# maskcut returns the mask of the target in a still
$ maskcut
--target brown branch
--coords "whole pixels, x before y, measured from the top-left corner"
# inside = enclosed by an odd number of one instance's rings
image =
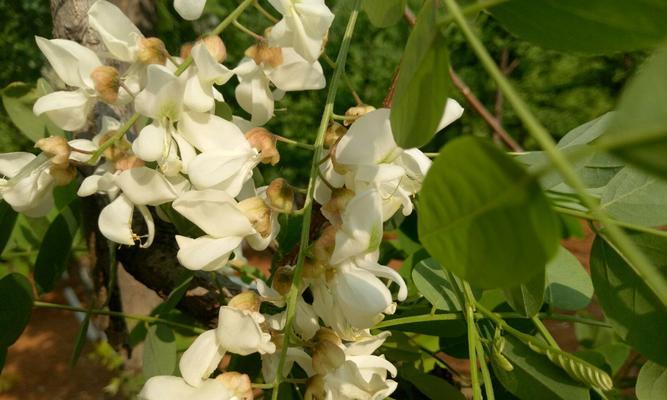
[[[469,87],[465,84],[454,70],[450,68],[450,76],[454,84],[466,99],[471,106],[494,131],[503,142],[513,151],[522,152],[523,148],[517,143],[501,125],[498,121],[486,108],[472,92]]]

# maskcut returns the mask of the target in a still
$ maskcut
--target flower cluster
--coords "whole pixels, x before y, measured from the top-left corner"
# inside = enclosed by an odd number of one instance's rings
[[[29,216],[44,216],[53,206],[52,188],[76,180],[76,165],[95,163],[97,169],[80,183],[78,196],[106,195],[110,202],[99,214],[98,226],[103,236],[120,245],[150,247],[155,234],[155,216],[169,222],[177,212],[202,232],[195,237],[176,235],[179,262],[187,269],[231,273],[230,260],[243,258],[243,248],[263,250],[275,242],[280,229],[278,214],[296,212],[297,205],[289,185],[280,178],[267,187],[255,187],[252,176],[259,163],[275,165],[281,158],[276,146],[277,136],[261,127],[273,117],[274,103],[288,92],[325,88],[325,80],[319,60],[333,17],[323,0],[268,0],[283,18],[266,32],[267,39],[249,48],[235,69],[224,65],[228,51],[219,36],[207,36],[182,49],[180,57],[170,55],[160,39],[144,36],[118,8],[105,0],[97,0],[88,11],[89,24],[98,34],[107,51],[100,55],[70,40],[37,38],[37,44],[67,89],[47,94],[36,101],[33,113],[46,116],[63,130],[78,131],[89,125],[89,115],[99,101],[113,106],[130,105],[147,121],[134,137],[125,134],[138,117],[124,124],[110,117],[101,118],[97,135],[90,139],[45,138],[35,144],[42,154],[12,153],[0,155],[0,196],[15,209]],[[328,222],[317,228],[318,236],[302,266],[303,285],[291,288],[295,266],[282,266],[275,271],[270,285],[259,279],[220,309],[217,328],[201,334],[179,360],[181,377],[153,376],[142,389],[140,399],[252,399],[253,391],[248,375],[227,371],[212,378],[225,354],[261,354],[264,382],[272,383],[280,371],[285,378],[296,364],[308,378],[307,399],[379,399],[387,397],[396,389],[396,367],[376,352],[389,334],[372,335],[370,329],[396,308],[395,301],[407,298],[406,284],[396,270],[378,263],[384,223],[400,210],[407,216],[413,211],[413,200],[431,163],[419,149],[402,149],[393,141],[388,110],[362,106],[349,110],[349,128],[332,122],[326,135],[326,153],[315,188],[315,198]],[[225,100],[216,86],[228,84],[234,76],[239,80],[235,88],[237,104],[251,116],[249,121],[236,116],[229,121],[215,114],[216,104]],[[205,0],[174,1],[175,9],[186,19],[197,19],[202,13]],[[451,99],[444,111],[440,129],[459,117],[463,109]],[[294,323],[288,326],[287,294],[298,290]],[[261,303],[273,303],[272,313],[261,313]],[[143,217],[143,224],[132,223],[136,211]],[[283,338],[294,335],[298,338],[298,346]]]

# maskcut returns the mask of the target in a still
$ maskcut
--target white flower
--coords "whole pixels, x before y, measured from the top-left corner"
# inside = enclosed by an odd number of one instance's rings
[[[60,128],[69,131],[79,130],[84,127],[89,113],[92,109],[96,101],[96,94],[95,85],[91,76],[94,70],[102,65],[97,55],[89,49],[73,41],[60,39],[54,39],[50,40],[37,36],[36,41],[38,46],[57,74],[66,85],[77,88],[73,91],[57,91],[41,97],[36,101],[33,107],[33,112],[37,115],[45,114]]]
[[[196,68],[189,69],[191,75],[186,84],[184,96],[184,103],[186,107],[194,111],[201,112],[207,112],[215,109],[215,101],[224,101],[222,94],[213,86],[224,84],[233,76],[233,72],[215,60],[203,42],[199,41],[192,47],[191,54]]]
[[[208,189],[208,190],[187,192],[180,196],[173,204],[173,208],[204,231],[206,235],[194,239],[177,235],[176,239],[179,246],[178,259],[181,264],[187,268],[194,270],[214,271],[224,267],[235,249],[239,246],[244,239],[252,237],[260,233],[271,234],[273,227],[264,225],[269,221],[255,219],[254,211],[245,209],[245,202],[237,203],[230,195],[223,191]],[[265,227],[269,232],[259,232]],[[270,219],[270,214],[264,216]],[[256,242],[248,241],[251,245]]]
[[[116,5],[104,0],[98,0],[88,9],[88,20],[89,24],[99,35],[108,50],[114,58],[120,61],[131,63],[137,61],[137,53],[139,50],[139,40],[145,37],[140,31],[124,13]]]
[[[283,15],[283,19],[270,29],[269,42],[271,46],[284,47],[293,47],[297,53],[310,62],[316,61],[319,57],[322,50],[324,39],[333,21],[334,16],[326,5],[324,0],[269,0],[270,4]]]
[[[174,0],[174,7],[180,16],[186,20],[195,20],[199,18],[203,12],[204,7],[206,3],[206,0]]]
[[[31,217],[39,217],[44,216],[52,209],[54,202],[52,192],[55,185],[55,179],[48,172],[49,164],[46,156],[36,156],[30,153],[19,152],[0,154],[0,174],[5,177],[0,179],[0,197],[9,204],[16,211]]]
[[[394,140],[389,117],[390,109],[379,109],[366,114],[357,120],[340,140],[336,147],[334,161],[345,173],[343,178],[345,186],[356,192],[373,188],[377,189],[382,200],[383,220],[389,220],[401,207],[404,215],[409,215],[413,209],[411,198],[420,190],[425,175],[430,167],[431,161],[417,148],[405,150],[399,147]],[[440,129],[460,117],[463,109],[453,100],[449,99],[442,118]],[[325,177],[330,179],[333,185],[340,184],[341,176],[331,166],[323,165]],[[326,202],[331,192],[320,183],[318,187],[318,201]]]
[[[326,84],[321,65],[317,62],[310,62],[299,56],[293,48],[277,48],[267,49],[258,45],[255,49],[255,56],[243,58],[234,71],[240,81],[235,92],[237,101],[242,108],[252,115],[251,123],[256,126],[263,125],[273,116],[275,95],[282,96],[282,92],[293,91],[322,89]],[[273,83],[280,92],[275,94],[271,90],[269,83]]]
[[[145,221],[148,232],[147,239],[140,247],[149,247],[152,243],[154,236],[154,221],[148,205],[155,206],[173,201],[178,196],[178,188],[160,173],[147,167],[139,167],[112,174],[104,171],[102,175],[91,175],[84,180],[79,188],[78,195],[84,197],[98,192],[110,195],[113,201],[101,211],[98,219],[98,223],[101,233],[108,239],[116,243],[132,246],[139,237],[132,231],[132,221],[135,207],[139,210]]]
[[[202,385],[216,368],[224,356],[226,352],[242,355],[247,355],[257,352],[261,354],[269,354],[275,352],[276,348],[271,341],[271,335],[263,331],[260,324],[264,322],[264,315],[252,310],[241,310],[227,305],[220,308],[218,324],[217,328],[205,332],[198,337],[183,355],[179,364],[179,368],[186,383],[195,387]]]
[[[227,389],[225,385],[222,381],[215,379],[209,379],[202,383],[198,388],[187,384],[182,378],[171,376],[156,376],[149,379],[145,384],[138,396],[139,400],[232,400],[237,399]]]

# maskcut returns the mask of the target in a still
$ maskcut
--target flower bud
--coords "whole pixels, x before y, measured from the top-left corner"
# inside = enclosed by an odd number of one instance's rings
[[[58,136],[53,136],[41,139],[36,142],[35,147],[41,150],[49,158],[54,167],[66,169],[69,165],[69,158],[71,150],[67,141],[64,137]]]
[[[304,396],[304,400],[326,400],[326,394],[325,381],[323,376],[318,374],[313,376],[308,379],[307,383],[307,387]]]
[[[333,121],[329,125],[326,132],[325,131],[325,136],[324,143],[326,147],[333,147],[338,140],[347,132],[347,128],[337,122]]]
[[[245,133],[246,138],[252,147],[259,151],[261,156],[261,163],[275,165],[280,161],[280,155],[276,146],[277,139],[274,135],[264,128],[253,128]]]
[[[352,119],[347,119],[344,121],[344,125],[347,126],[351,125],[355,120],[368,113],[372,111],[376,110],[376,108],[370,105],[363,104],[353,107],[349,108],[345,113],[345,117],[352,117]]]
[[[335,244],[336,233],[338,230],[338,226],[331,225],[324,229],[320,236],[315,242],[313,246],[313,254],[316,260],[322,264],[327,265],[334,250]]]
[[[334,344],[338,346],[342,346],[342,340],[331,328],[321,327],[314,336],[312,340],[316,343],[321,343],[326,341]]]
[[[289,185],[285,179],[281,178],[277,178],[271,182],[266,191],[267,199],[270,207],[277,211],[285,213],[291,213],[294,208],[294,200],[295,196],[294,189]]]
[[[93,70],[90,76],[94,83],[94,85],[100,99],[108,104],[112,104],[116,102],[118,98],[118,94],[120,86],[120,75],[117,69],[111,66],[99,66]]]
[[[138,40],[138,45],[139,49],[137,55],[138,60],[144,64],[156,64],[165,65],[168,55],[168,53],[164,44],[159,38],[153,37],[148,38],[142,38]]]
[[[255,292],[251,291],[246,291],[238,294],[228,301],[228,306],[240,310],[245,310],[258,312],[260,308],[261,303],[261,299]]]
[[[194,47],[194,43],[193,42],[189,42],[182,45],[179,52],[179,57],[183,59],[184,60],[188,57],[190,56],[192,48]]]
[[[54,178],[56,186],[66,186],[76,178],[77,172],[76,168],[72,165],[64,168],[52,166],[49,170],[49,174]]]
[[[227,390],[229,391],[234,399],[243,400],[250,400],[254,399],[252,385],[249,376],[241,373],[230,371],[231,372],[226,372],[216,377],[216,379],[222,382]]]
[[[333,166],[334,171],[340,175],[344,175],[348,172],[349,172],[348,168],[344,165],[337,162],[336,155],[336,151],[337,143],[332,146],[329,152],[332,166]]]
[[[111,146],[106,149],[103,154],[106,159],[113,161],[117,160],[126,156],[131,147],[131,143],[123,137],[123,138],[119,140],[114,142]],[[109,131],[102,134],[99,143],[100,146],[109,140],[112,140],[116,133],[116,131]]]
[[[345,361],[345,353],[338,345],[327,340],[325,340],[318,343],[314,348],[312,358],[313,369],[320,374],[326,374],[340,367]]]
[[[239,202],[239,207],[250,221],[253,227],[262,237],[266,237],[270,235],[272,231],[271,211],[265,201],[259,197],[252,197]]]
[[[317,279],[321,277],[325,272],[325,267],[320,261],[312,260],[307,258],[304,262],[303,270],[302,275],[305,279]]]
[[[272,287],[279,293],[284,296],[286,296],[290,289],[292,285],[293,272],[293,268],[289,266],[282,266],[276,270],[273,279],[272,283]]]
[[[342,224],[342,214],[350,200],[354,197],[355,193],[351,190],[346,188],[339,188],[333,190],[329,201],[322,206],[321,211],[328,219],[333,220],[338,224]]]
[[[123,157],[116,160],[114,164],[115,169],[121,171],[125,171],[127,170],[144,166],[145,162],[134,155],[128,155]]]
[[[227,53],[225,44],[219,36],[209,35],[202,38],[201,41],[205,46],[214,59],[218,62],[221,63],[226,59]]]
[[[253,59],[257,65],[261,65],[263,63],[267,64],[274,68],[275,68],[283,64],[283,60],[282,49],[277,47],[273,48],[268,47],[267,43],[261,42],[257,44],[248,48],[245,52],[246,56]]]

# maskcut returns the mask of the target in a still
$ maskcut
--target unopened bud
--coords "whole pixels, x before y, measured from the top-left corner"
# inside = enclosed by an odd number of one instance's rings
[[[227,53],[225,44],[219,36],[209,35],[202,38],[201,40],[204,45],[212,56],[217,62],[222,63],[226,59]]]
[[[277,47],[275,48],[270,48],[265,42],[261,42],[257,44],[248,48],[245,52],[246,56],[253,59],[257,65],[261,65],[263,63],[267,64],[274,68],[275,68],[283,64],[283,58],[282,49]]]
[[[329,154],[330,154],[331,163],[333,167],[334,171],[340,175],[345,175],[349,171],[347,167],[344,165],[337,162],[336,155],[336,150],[338,143],[337,143],[333,145],[333,146],[330,150]]]
[[[229,391],[234,399],[243,400],[251,400],[254,398],[252,385],[248,375],[230,371],[231,372],[226,372],[216,377],[216,379],[222,382],[227,390]]]
[[[313,246],[313,254],[316,260],[325,265],[328,265],[328,263],[334,250],[336,234],[338,227],[333,225],[331,225],[325,228],[319,238],[315,242]]]
[[[326,374],[340,367],[345,361],[345,352],[336,344],[326,340],[320,342],[315,346],[312,357],[313,368],[317,373]]]
[[[368,113],[372,111],[376,110],[376,108],[370,105],[362,104],[348,109],[345,114],[346,117],[351,117],[351,119],[347,119],[344,121],[344,125],[347,126],[351,125],[355,120]]]
[[[283,266],[277,269],[273,277],[272,283],[272,287],[279,293],[284,296],[288,293],[292,285],[293,272],[293,268],[289,266]]]
[[[240,310],[245,310],[258,312],[260,308],[261,303],[261,299],[255,292],[251,291],[246,291],[238,294],[228,301],[228,306]]]
[[[116,141],[109,147],[104,151],[104,157],[108,160],[117,160],[126,156],[131,147],[131,143],[127,141],[127,139],[123,138],[120,140]],[[117,132],[115,131],[109,131],[104,133],[99,141],[100,146],[109,140],[113,140],[113,139]]]
[[[190,56],[192,48],[194,47],[194,43],[193,42],[189,42],[182,45],[179,52],[179,57],[184,60]]]
[[[280,161],[280,155],[276,146],[277,138],[267,130],[263,128],[253,128],[245,133],[245,136],[251,146],[259,151],[261,156],[261,163],[275,165]]]
[[[277,178],[272,181],[267,188],[266,193],[268,202],[270,207],[277,211],[285,213],[291,213],[294,208],[294,200],[295,196],[294,189],[289,185],[285,179],[281,178]]]
[[[116,102],[118,98],[118,94],[120,86],[120,75],[117,69],[111,66],[99,66],[93,70],[90,76],[94,83],[99,98],[106,103],[112,104]]]
[[[313,376],[308,379],[307,383],[307,387],[304,396],[304,400],[324,400],[327,398],[326,394],[325,381],[323,376],[318,374]]]
[[[76,178],[77,172],[76,168],[72,164],[70,166],[63,168],[53,166],[49,169],[49,173],[54,179],[56,186],[66,186]]]
[[[41,139],[36,142],[35,147],[41,150],[50,160],[53,165],[58,168],[67,168],[69,165],[69,158],[71,150],[67,141],[63,136],[52,136],[50,137]]]
[[[304,262],[302,276],[306,279],[317,279],[321,277],[325,272],[325,266],[320,262],[315,260],[307,259]]]
[[[342,346],[342,340],[331,328],[321,327],[316,333],[312,340],[316,343],[329,342],[334,344],[338,346]]]
[[[329,125],[326,132],[325,131],[325,136],[324,143],[326,147],[331,147],[347,132],[347,128],[337,122],[333,121]]]
[[[263,199],[259,197],[252,197],[239,202],[239,207],[250,221],[253,227],[262,237],[266,237],[270,235],[272,231],[271,210]]]
[[[144,64],[156,64],[165,65],[168,55],[168,53],[164,44],[159,38],[152,37],[148,38],[142,38],[138,40],[138,45],[139,49],[137,55],[138,60]]]
[[[117,159],[114,164],[115,169],[119,171],[123,171],[144,166],[145,162],[134,155],[127,155],[127,156]]]
[[[321,211],[327,218],[334,221],[340,225],[342,222],[342,214],[350,200],[354,197],[355,193],[351,190],[346,188],[339,188],[333,190],[329,201],[322,206]]]

